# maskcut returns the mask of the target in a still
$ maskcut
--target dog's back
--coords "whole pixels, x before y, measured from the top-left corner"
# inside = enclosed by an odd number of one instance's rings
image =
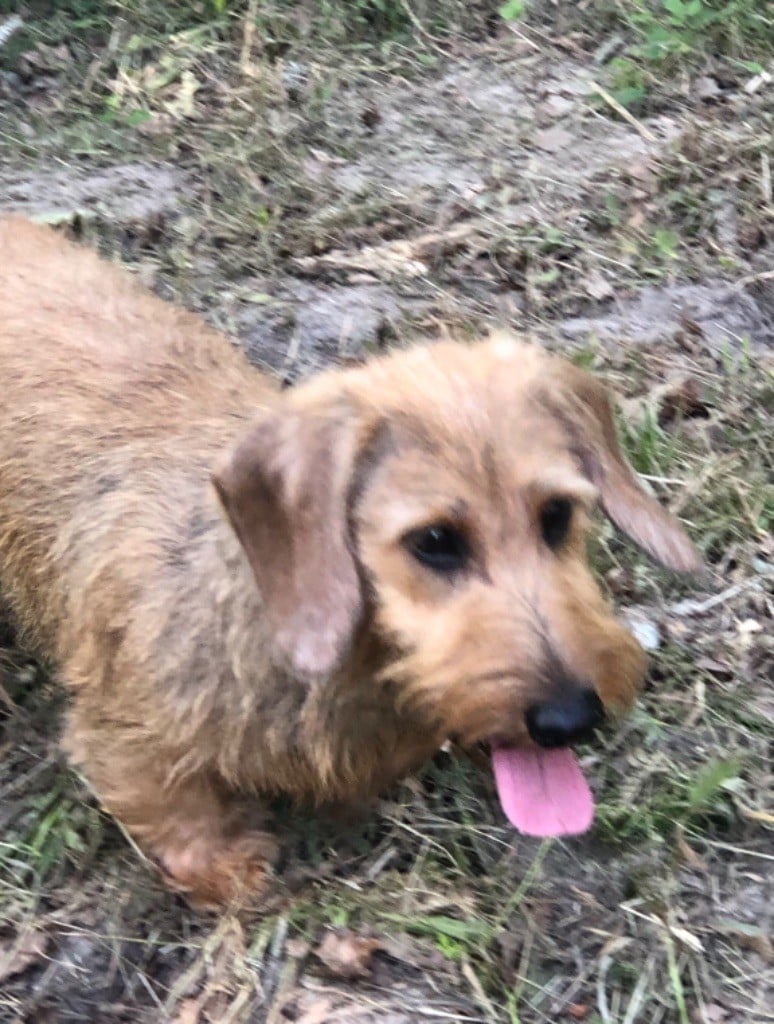
[[[122,521],[134,511],[139,531],[144,515],[158,525],[158,509],[149,509],[159,476],[179,478],[179,502],[184,508],[187,490],[205,484],[216,453],[236,435],[255,406],[272,401],[273,389],[222,336],[207,328],[200,320],[148,294],[124,272],[108,265],[88,249],[75,247],[51,230],[18,218],[0,219],[0,360],[3,394],[0,403],[0,587],[30,642],[49,651],[63,606],[62,587],[74,586],[64,562],[81,556],[80,549],[112,529],[120,507]]]
[[[245,398],[270,394],[269,381],[249,371],[243,357],[218,333],[207,328],[200,319],[149,294],[122,269],[111,266],[86,247],[77,247],[49,229],[19,218],[0,218],[0,348],[7,399],[22,398],[34,388],[36,404],[42,410],[52,402],[59,415],[72,416],[76,422],[99,413],[102,423],[119,422],[122,429],[142,432],[186,430],[185,416],[205,421],[209,418],[244,414]],[[72,383],[75,377],[83,383],[76,388]]]

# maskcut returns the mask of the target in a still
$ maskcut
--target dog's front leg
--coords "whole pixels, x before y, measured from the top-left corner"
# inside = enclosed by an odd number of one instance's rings
[[[133,730],[95,721],[91,714],[77,700],[70,716],[64,743],[74,762],[82,769],[105,809],[123,825],[145,853],[158,865],[167,884],[197,907],[211,909],[233,904],[256,906],[265,895],[279,848],[276,839],[266,827],[266,816],[257,802],[232,793],[204,768],[175,773],[173,759],[165,753],[161,742],[145,735],[140,739]]]

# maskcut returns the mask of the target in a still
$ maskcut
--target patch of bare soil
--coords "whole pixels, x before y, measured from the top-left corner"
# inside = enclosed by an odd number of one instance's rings
[[[185,193],[185,175],[171,164],[138,162],[103,168],[41,168],[31,173],[4,173],[0,164],[0,192],[3,210],[54,223],[68,223],[77,218],[88,221],[100,218],[117,225],[150,224],[178,210]]]
[[[689,330],[703,337],[714,350],[721,351],[725,347],[732,351],[746,342],[753,348],[763,352],[774,352],[774,285],[763,282],[756,288],[715,279],[699,284],[643,288],[633,299],[610,303],[611,310],[594,315],[570,318],[557,324],[559,334],[571,341],[584,340],[591,336],[607,343],[622,339],[642,345],[651,345]]]

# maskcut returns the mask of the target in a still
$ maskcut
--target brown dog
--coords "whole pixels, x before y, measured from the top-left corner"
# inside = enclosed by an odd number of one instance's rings
[[[697,568],[698,558],[680,527],[641,489],[619,450],[608,400],[600,384],[565,361],[501,336],[473,346],[445,343],[395,353],[358,368],[329,372],[286,393],[251,367],[223,336],[141,290],[128,275],[44,228],[10,218],[0,222],[0,586],[25,643],[55,664],[73,696],[65,744],[103,801],[160,864],[173,885],[201,903],[214,904],[264,887],[275,844],[260,815],[261,800],[280,793],[311,801],[346,801],[373,795],[432,755],[446,739],[492,747],[498,788],[506,813],[519,828],[538,835],[582,831],[590,822],[592,801],[570,748],[599,724],[606,709],[626,709],[642,681],[643,657],[638,645],[612,615],[587,568],[584,551],[589,509],[597,503],[620,528],[659,561],[680,571]]]

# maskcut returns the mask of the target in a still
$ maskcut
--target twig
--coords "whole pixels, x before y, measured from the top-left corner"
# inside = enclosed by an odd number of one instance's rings
[[[762,281],[774,279],[774,270],[769,270],[744,277],[735,282],[733,286],[733,290],[741,290],[752,284]]]
[[[718,594],[712,596],[703,601],[692,599],[687,599],[674,604],[670,609],[671,613],[680,616],[687,616],[700,615],[729,600],[748,589],[759,586],[760,581],[757,577],[745,580],[730,587]]]
[[[770,162],[768,153],[761,151],[761,191],[764,202],[768,205],[772,205],[772,179]]]
[[[497,1022],[497,1014],[491,1001],[485,992],[466,955],[462,960],[462,972],[472,989],[478,1003],[486,1017],[487,1021],[493,1022]]]
[[[253,74],[252,55],[255,36],[257,13],[257,0],[250,0],[243,22],[242,41],[239,59],[239,66],[243,76],[249,76]]]
[[[425,39],[431,48],[441,55],[446,56],[445,52],[442,46],[442,40],[432,34],[427,30],[411,7],[407,0],[400,0],[401,5],[415,30],[421,37]]]
[[[651,143],[656,143],[657,139],[655,135],[606,90],[594,81],[590,83],[592,89],[614,110],[624,119],[636,129],[641,136]]]

